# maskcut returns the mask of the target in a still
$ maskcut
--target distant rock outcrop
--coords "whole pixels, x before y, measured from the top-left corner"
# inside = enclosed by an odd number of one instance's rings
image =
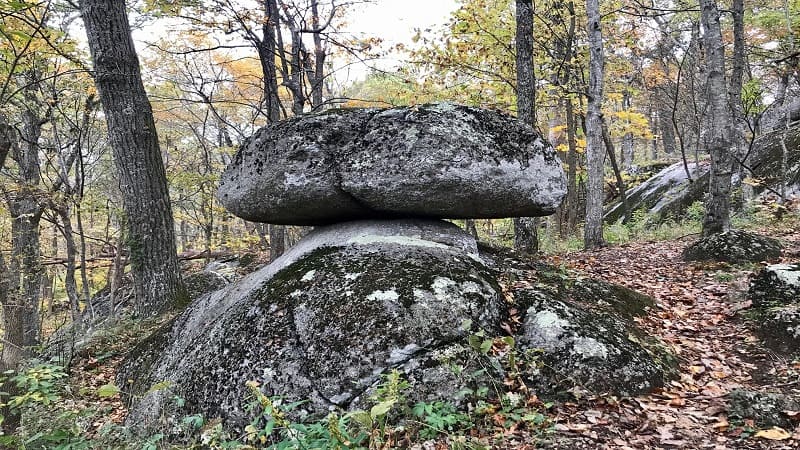
[[[332,110],[319,114],[296,117],[261,128],[239,151],[220,179],[219,199],[230,212],[247,220],[279,224],[318,225],[359,219],[409,217],[448,218],[489,218],[548,215],[554,212],[566,192],[564,173],[553,149],[534,129],[504,114],[476,108],[443,103],[383,110],[373,109]]]
[[[699,164],[687,163],[691,181],[682,162],[671,165],[627,193],[629,203],[632,210],[645,212],[654,222],[659,223],[671,218],[680,219],[692,203],[703,200],[708,188],[710,165],[710,161],[700,161]],[[757,194],[773,191],[778,193],[781,180],[781,174],[785,173],[786,191],[788,195],[800,195],[800,124],[795,123],[790,129],[769,132],[757,138],[753,144],[753,149],[746,163],[753,173],[745,172],[745,176],[752,178],[753,190]],[[618,202],[608,207],[604,216],[606,221],[615,222],[623,217],[624,211],[622,204]],[[786,167],[782,169],[782,155],[784,144],[787,150]],[[738,174],[734,174],[734,187],[741,185]]]

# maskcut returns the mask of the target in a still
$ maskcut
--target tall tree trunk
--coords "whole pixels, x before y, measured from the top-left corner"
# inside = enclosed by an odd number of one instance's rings
[[[517,79],[516,100],[518,120],[535,127],[535,76],[533,62],[533,7],[532,0],[516,0],[516,71]],[[519,251],[530,254],[537,254],[539,249],[537,229],[537,220],[532,218],[514,218],[513,222],[515,235],[514,248]]]
[[[633,164],[634,154],[634,142],[633,133],[629,130],[623,135],[621,150],[621,165],[623,170],[627,170],[631,168]],[[631,93],[629,89],[625,89],[623,93],[623,109],[627,112],[631,112]],[[628,127],[630,127],[630,120],[626,120]]]
[[[77,248],[74,238],[70,215],[70,211],[67,205],[52,205],[52,209],[56,212],[61,219],[63,227],[61,231],[64,238],[65,238],[67,262],[65,278],[65,288],[68,298],[70,307],[71,317],[74,323],[78,326],[82,326],[82,320],[80,306],[80,299],[75,276]]]
[[[567,132],[567,140],[568,148],[566,161],[567,165],[567,192],[566,196],[567,210],[566,214],[567,228],[568,233],[572,233],[577,225],[578,210],[577,175],[577,163],[578,159],[576,134],[577,126],[572,101],[568,96],[563,99],[565,109]]]
[[[311,0],[313,34],[314,50],[314,63],[313,70],[308,70],[309,81],[311,85],[311,90],[312,110],[319,110],[323,105],[324,70],[326,55],[325,48],[322,41],[320,20],[319,13],[318,0]]]
[[[666,104],[666,102],[662,102],[659,106],[659,122],[664,152],[668,157],[674,154],[678,146],[676,140],[675,131],[672,119],[672,112]],[[677,92],[676,95],[680,95]]]
[[[129,246],[138,315],[150,315],[160,313],[186,301],[187,294],[181,278],[177,259],[174,224],[163,162],[151,107],[144,89],[126,12],[125,0],[81,0],[81,11],[95,68],[95,81],[105,113],[110,141],[123,195],[123,206],[127,217]]]
[[[710,128],[707,139],[709,152],[711,156],[711,175],[709,183],[710,197],[706,204],[702,233],[706,236],[728,230],[730,226],[730,197],[733,162],[731,143],[729,139],[732,132],[732,123],[725,80],[724,46],[720,26],[720,15],[715,0],[701,0],[701,18],[704,30],[703,38],[706,72],[708,76],[707,100],[710,107]]]
[[[742,101],[742,93],[745,63],[744,7],[743,0],[732,0],[732,7],[734,44],[731,73],[731,78],[729,84],[729,102],[731,110],[733,138],[734,142],[731,149],[734,153],[736,161],[740,161],[735,170],[739,175],[740,180],[745,179],[745,168],[749,147],[745,134],[747,128]],[[746,201],[747,191],[745,183],[740,191],[739,199],[742,203]]]
[[[23,359],[31,354],[31,349],[39,345],[41,337],[39,306],[41,292],[42,274],[39,224],[43,208],[39,201],[40,168],[39,159],[39,142],[43,121],[33,110],[25,108],[22,113],[23,128],[18,140],[11,129],[2,130],[4,135],[0,140],[0,156],[4,160],[6,154],[10,153],[18,168],[18,187],[15,192],[7,193],[5,199],[11,218],[12,252],[9,262],[1,261],[0,273],[2,288],[0,298],[2,302],[4,335],[0,370],[16,370]],[[8,410],[0,411],[5,417],[4,430],[13,430],[19,423],[19,415]],[[37,103],[31,91],[24,93],[31,107]],[[14,385],[6,383],[0,389],[10,393],[16,389]]]
[[[286,236],[285,227],[280,225],[273,225],[269,225],[270,249],[270,262],[272,262],[284,253],[285,249],[285,242]]]
[[[627,197],[626,186],[619,167],[616,160],[615,151],[613,143],[606,121],[602,120],[602,135],[607,154],[612,167],[613,172],[616,178],[624,213],[623,224],[628,222],[630,220],[631,214],[630,206]]]
[[[586,148],[588,172],[586,209],[586,219],[584,235],[584,245],[587,250],[605,245],[603,237],[603,182],[604,174],[603,170],[605,154],[602,133],[602,115],[601,111],[603,90],[604,60],[604,53],[602,40],[599,5],[599,0],[587,0],[586,7],[588,23],[587,28],[590,53],[588,99],[586,120],[587,142]]]
[[[268,122],[276,122],[280,120],[282,110],[278,93],[277,76],[277,70],[275,59],[281,49],[278,44],[279,32],[279,13],[276,0],[263,0],[263,6],[265,14],[265,19],[262,27],[263,39],[258,47],[258,51],[263,73],[268,117]],[[285,250],[285,227],[278,225],[270,225],[270,257],[271,261],[283,254]]]

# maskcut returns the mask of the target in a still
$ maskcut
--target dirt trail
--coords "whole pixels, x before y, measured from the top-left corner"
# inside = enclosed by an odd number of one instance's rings
[[[680,260],[680,252],[691,242],[692,237],[676,241],[633,244],[590,252],[580,252],[550,258],[551,263],[564,265],[588,275],[624,285],[652,296],[657,300],[658,308],[639,322],[642,327],[663,339],[681,359],[680,376],[659,392],[630,399],[594,399],[560,407],[556,430],[560,448],[607,448],[611,449],[644,448],[747,449],[753,448],[800,449],[800,426],[787,432],[793,436],[780,440],[771,440],[752,436],[758,431],[752,423],[730,420],[726,416],[725,397],[731,390],[742,387],[765,392],[783,392],[800,397],[800,362],[787,360],[763,348],[754,334],[735,313],[746,306],[743,293],[747,286],[748,276],[758,266],[748,267],[686,263]],[[784,259],[797,261],[800,254],[800,232],[790,230],[782,233],[769,232],[787,244]]]

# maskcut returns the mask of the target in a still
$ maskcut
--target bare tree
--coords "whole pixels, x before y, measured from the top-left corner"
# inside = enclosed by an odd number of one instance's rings
[[[164,311],[186,300],[186,292],[181,279],[177,260],[174,225],[163,162],[151,107],[143,87],[138,60],[132,39],[124,0],[83,0],[80,5],[95,69],[95,80],[106,117],[109,135],[123,195],[123,206],[127,217],[128,235],[138,314],[149,315]]]
[[[709,126],[706,139],[711,159],[711,175],[709,183],[709,198],[706,203],[702,234],[706,236],[725,231],[730,228],[730,202],[731,180],[733,169],[733,157],[730,139],[732,135],[732,119],[728,101],[728,93],[725,80],[724,46],[720,24],[720,13],[714,0],[701,0],[701,20],[703,28],[703,44],[705,51],[705,66],[708,77],[707,100],[710,109]]]
[[[589,69],[588,101],[586,117],[586,148],[588,171],[586,210],[586,219],[584,235],[584,245],[586,249],[596,248],[604,245],[603,232],[603,197],[604,159],[605,155],[602,130],[602,115],[601,111],[603,90],[604,62],[604,52],[602,40],[599,4],[599,0],[586,0],[588,41],[590,50]]]
[[[533,62],[533,7],[532,0],[516,0],[516,73],[517,77],[516,90],[516,100],[518,120],[535,127],[535,76]],[[535,218],[522,217],[513,219],[515,237],[514,246],[516,250],[531,254],[538,254],[538,243],[537,222]]]

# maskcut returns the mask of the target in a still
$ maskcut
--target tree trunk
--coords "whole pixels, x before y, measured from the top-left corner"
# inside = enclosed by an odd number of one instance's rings
[[[602,115],[601,111],[603,90],[604,60],[604,53],[602,40],[599,5],[599,0],[587,0],[586,5],[588,22],[587,27],[590,55],[589,68],[588,100],[586,120],[587,142],[586,148],[588,172],[586,210],[586,219],[584,235],[584,245],[587,250],[605,245],[603,237],[603,180],[604,176],[603,167],[605,154],[602,133]]]
[[[82,325],[79,293],[75,276],[77,247],[75,243],[71,221],[69,208],[65,205],[52,205],[52,209],[57,212],[62,222],[62,234],[65,239],[67,260],[65,279],[65,287],[69,302],[72,321],[79,327]]]
[[[732,149],[729,139],[732,132],[732,123],[725,80],[724,46],[720,26],[720,15],[715,0],[701,0],[701,18],[704,30],[703,39],[706,60],[705,64],[708,77],[707,99],[710,106],[710,128],[708,134],[708,149],[711,156],[711,176],[709,184],[710,199],[706,203],[702,234],[706,236],[728,230],[730,226],[730,196],[733,165]]]
[[[278,225],[269,225],[270,251],[270,263],[282,255],[285,251],[285,245],[286,231],[284,226]]]
[[[668,157],[674,154],[677,148],[677,144],[676,140],[675,131],[672,120],[672,112],[663,102],[659,107],[659,119],[664,152]]]
[[[632,168],[634,157],[634,140],[632,131],[627,131],[623,136],[620,155],[622,169],[627,170]],[[623,93],[623,107],[624,111],[629,112],[631,111],[631,93],[629,89],[625,89]],[[630,128],[630,122],[628,119],[627,123]]]
[[[312,110],[319,110],[323,105],[324,70],[326,56],[325,48],[322,41],[320,23],[318,4],[318,0],[311,0],[313,34],[314,50],[314,69],[308,71],[309,81],[311,85],[311,90]]]
[[[126,12],[124,0],[81,0],[81,11],[95,68],[95,81],[105,113],[110,141],[119,178],[128,227],[128,239],[138,314],[145,316],[160,313],[186,301],[187,295],[180,276],[176,253],[175,232],[164,167],[151,107],[144,89]]]
[[[568,233],[572,233],[577,225],[578,209],[577,178],[577,162],[578,158],[576,133],[577,127],[571,99],[564,97],[564,105],[566,117],[567,135],[567,140],[568,148],[566,161],[567,165],[567,192],[566,196],[567,210],[566,216],[567,228]]]
[[[535,77],[533,61],[533,7],[532,0],[516,0],[516,74],[517,78],[516,95],[517,114],[520,121],[535,127],[535,87]],[[515,237],[514,242],[514,248],[519,251],[530,254],[538,254],[537,220],[532,218],[515,218],[513,221]]]
[[[627,199],[626,187],[618,164],[617,164],[613,142],[605,120],[602,121],[602,133],[607,155],[608,155],[617,183],[624,211],[623,224],[629,222],[631,215],[631,211],[629,203]]]

